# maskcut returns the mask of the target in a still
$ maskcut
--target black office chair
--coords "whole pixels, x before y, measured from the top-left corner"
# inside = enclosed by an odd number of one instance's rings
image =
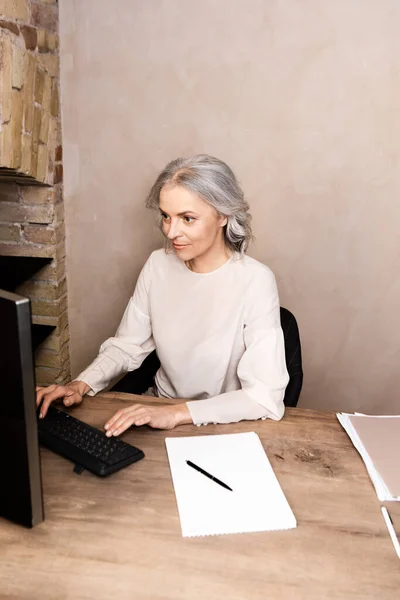
[[[281,324],[284,336],[285,354],[287,368],[289,376],[289,381],[285,391],[284,402],[285,406],[296,407],[302,387],[303,377],[301,347],[299,332],[297,322],[293,314],[285,308],[281,307],[280,310]]]
[[[286,362],[290,380],[285,391],[284,402],[285,406],[296,407],[302,387],[303,377],[301,351],[299,332],[296,320],[293,314],[288,310],[281,307],[280,311],[281,317],[281,324],[284,336]],[[161,364],[155,351],[154,350],[144,361],[139,369],[130,372],[114,385],[111,391],[116,391],[135,394],[143,394],[153,383],[154,377]]]

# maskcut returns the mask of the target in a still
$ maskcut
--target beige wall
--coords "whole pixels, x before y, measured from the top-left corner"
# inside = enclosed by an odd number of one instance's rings
[[[206,151],[223,159],[236,170],[251,204],[257,241],[250,254],[270,265],[277,275],[282,303],[297,315],[302,337],[305,378],[301,406],[367,411],[398,412],[400,380],[400,283],[399,272],[400,244],[400,3],[396,0],[229,0],[147,0],[61,0],[60,5],[61,58],[68,283],[70,310],[72,368],[75,375],[95,354],[101,341],[114,332],[141,266],[152,249],[160,244],[150,215],[143,209],[143,197],[161,168],[175,156]]]

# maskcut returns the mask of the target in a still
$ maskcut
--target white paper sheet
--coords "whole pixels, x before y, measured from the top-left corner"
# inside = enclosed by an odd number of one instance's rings
[[[183,537],[289,529],[296,527],[296,520],[270,464],[257,434],[252,432],[234,434],[199,436],[179,438],[166,438],[166,445],[181,523]],[[229,491],[187,465],[188,459],[231,487],[234,491]]]

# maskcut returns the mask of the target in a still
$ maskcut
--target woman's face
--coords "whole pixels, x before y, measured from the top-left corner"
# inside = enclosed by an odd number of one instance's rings
[[[160,193],[160,210],[162,218],[162,230],[165,236],[170,239],[178,257],[184,261],[188,261],[197,258],[206,253],[215,246],[220,244],[223,237],[223,227],[228,219],[219,215],[215,209],[202,199],[182,186],[165,186]]]

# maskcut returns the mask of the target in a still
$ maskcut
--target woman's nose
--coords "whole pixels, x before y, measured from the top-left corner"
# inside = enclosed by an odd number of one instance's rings
[[[169,239],[173,239],[177,237],[179,234],[179,225],[177,221],[173,220],[171,220],[168,231],[167,236]]]

